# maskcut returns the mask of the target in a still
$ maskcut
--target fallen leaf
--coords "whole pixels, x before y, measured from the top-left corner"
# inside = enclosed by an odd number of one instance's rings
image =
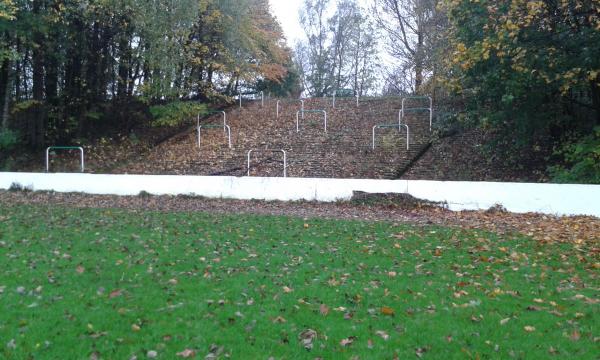
[[[393,316],[395,315],[395,311],[391,308],[386,306],[383,306],[380,310],[381,314],[389,316]]]
[[[285,323],[287,320],[281,316],[278,316],[271,321],[274,323]]]
[[[380,336],[380,337],[386,341],[389,340],[390,336],[385,331],[379,330],[380,331],[376,331],[376,335]]]
[[[574,330],[570,336],[570,340],[575,341],[579,341],[581,337],[581,335],[578,330]]]
[[[306,329],[299,334],[299,339],[305,349],[310,350],[313,348],[313,342],[317,337],[317,332],[311,329]]]
[[[293,289],[287,286],[283,286],[283,290],[285,293],[289,293],[293,292]]]
[[[329,308],[325,304],[321,304],[319,310],[322,316],[327,316],[329,312]]]
[[[191,349],[186,349],[182,351],[175,354],[178,356],[184,358],[188,358],[195,357],[196,355],[196,351]]]
[[[421,358],[426,351],[427,353],[427,349],[425,348],[418,348],[416,349],[415,350],[415,355],[419,358]]]
[[[352,344],[357,338],[353,336],[346,338],[341,340],[340,343],[341,346],[346,347],[352,345]]]
[[[524,330],[528,332],[532,332],[536,330],[535,327],[531,326],[526,326],[525,325]]]
[[[76,268],[76,271],[78,274],[82,274],[85,270],[85,269],[82,265],[78,265]]]

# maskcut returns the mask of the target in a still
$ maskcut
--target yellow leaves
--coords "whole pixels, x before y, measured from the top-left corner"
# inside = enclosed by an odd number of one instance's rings
[[[17,10],[17,6],[15,5],[14,0],[3,0],[1,1],[0,2],[0,20],[6,20],[11,21],[16,19],[15,15]]]
[[[592,81],[598,79],[598,75],[600,74],[600,70],[590,70],[588,73],[588,80]]]
[[[527,11],[529,15],[534,16],[535,16],[543,12],[544,10],[545,5],[543,1],[528,1],[526,7],[527,5]]]
[[[458,51],[462,53],[466,52],[467,49],[464,43],[458,43],[456,47]]]
[[[513,20],[509,20],[511,19],[507,20],[504,27],[511,33],[515,32],[519,30],[519,26],[512,21]]]

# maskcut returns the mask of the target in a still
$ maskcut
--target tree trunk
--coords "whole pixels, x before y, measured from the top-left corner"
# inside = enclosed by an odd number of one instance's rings
[[[423,33],[418,31],[418,37],[415,56],[415,92],[420,93],[422,89],[423,81],[423,60],[424,62],[423,55]]]
[[[129,95],[128,87],[129,81],[131,53],[128,39],[123,35],[122,35],[119,42],[119,50],[120,56],[118,68],[117,91],[117,98],[122,99]]]
[[[9,124],[8,125],[9,115],[9,108],[11,97],[12,84],[11,67],[12,65],[9,59],[5,59],[4,63],[2,67],[2,75],[1,75],[3,86],[2,101],[2,120],[1,124],[0,129],[7,129]]]
[[[590,85],[591,89],[591,92],[592,104],[596,112],[595,124],[596,126],[600,126],[600,82],[596,81],[591,81]]]
[[[44,46],[44,36],[37,30],[32,37],[34,42],[32,59],[33,65],[32,73],[33,77],[33,99],[37,102],[33,116],[33,122],[30,134],[30,142],[33,147],[40,147],[44,145],[45,131],[45,113],[42,106],[44,99],[44,54],[43,50]],[[35,15],[41,14],[42,0],[35,0],[33,3],[33,11]]]
[[[21,68],[21,62],[17,60],[15,63],[14,83],[15,85],[15,102],[19,102],[21,98],[20,76]],[[16,50],[18,54],[21,54],[21,45],[19,40],[17,36],[16,43]]]

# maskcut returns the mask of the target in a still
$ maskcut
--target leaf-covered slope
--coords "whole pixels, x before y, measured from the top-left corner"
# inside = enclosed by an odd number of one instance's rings
[[[191,129],[187,134],[172,139],[155,148],[147,157],[119,168],[117,172],[148,174],[230,175],[240,176],[247,174],[247,151],[254,150],[251,160],[251,176],[281,176],[283,172],[283,155],[279,150],[286,150],[288,168],[286,175],[300,177],[380,178],[392,178],[418,154],[429,141],[429,124],[426,116],[408,117],[406,121],[410,128],[410,149],[406,150],[406,133],[395,128],[377,130],[375,151],[372,147],[372,129],[375,124],[396,123],[400,99],[371,99],[361,101],[358,108],[353,100],[338,100],[334,110],[329,99],[310,99],[305,101],[305,110],[324,109],[327,113],[327,133],[325,133],[323,115],[319,113],[306,113],[299,125],[300,131],[296,132],[296,113],[300,108],[300,101],[281,100],[280,117],[276,117],[276,100],[266,101],[263,108],[259,102],[248,104],[241,109],[235,108],[227,112],[227,122],[231,129],[232,148],[228,149],[226,133],[220,128],[207,128],[202,131],[200,148],[195,129]],[[222,125],[222,116],[218,114],[202,121],[202,124]]]

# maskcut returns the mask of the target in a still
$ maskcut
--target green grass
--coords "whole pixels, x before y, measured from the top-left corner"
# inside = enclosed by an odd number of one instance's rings
[[[194,349],[201,359],[212,349],[220,358],[275,359],[335,359],[450,358],[595,358],[598,354],[599,330],[597,257],[568,245],[539,245],[531,239],[501,237],[485,232],[435,227],[413,227],[382,223],[242,215],[228,216],[193,213],[136,212],[120,210],[73,210],[35,206],[1,206],[0,219],[0,359],[80,359],[93,357],[111,359],[145,358],[148,350],[156,350],[160,359],[171,359],[184,349]],[[310,350],[305,349],[299,335],[310,328],[317,333]],[[346,338],[354,342],[346,347],[339,343]]]

